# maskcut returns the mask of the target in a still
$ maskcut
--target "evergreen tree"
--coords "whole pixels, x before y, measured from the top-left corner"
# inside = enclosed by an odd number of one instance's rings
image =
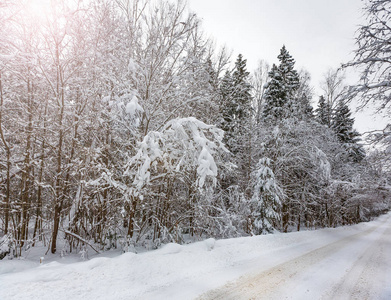
[[[226,133],[225,136],[225,141],[230,151],[235,154],[241,150],[250,120],[251,114],[251,105],[252,99],[250,91],[251,91],[251,86],[248,81],[249,79],[249,73],[246,69],[246,59],[245,61],[240,53],[235,64],[235,68],[232,75],[227,71],[224,76],[220,88],[222,100],[221,107],[223,119],[223,123],[222,126]]]
[[[260,234],[270,232],[277,227],[281,218],[281,212],[282,198],[284,197],[282,189],[278,185],[274,174],[271,168],[271,162],[269,158],[261,158],[259,161],[254,172],[252,173],[253,189],[252,203],[255,206],[253,211],[254,223],[257,234]]]
[[[304,118],[305,119],[310,119],[314,118],[314,113],[312,105],[310,103],[310,98],[308,95],[304,94],[299,98],[299,106],[298,106],[300,114],[299,116]]]
[[[266,120],[272,120],[276,121],[291,116],[297,105],[294,103],[295,93],[300,86],[299,76],[297,72],[294,68],[295,61],[286,49],[285,46],[283,46],[278,57],[280,64],[279,66],[273,65],[269,75],[270,80],[266,87],[265,96],[264,116]]]
[[[214,90],[217,90],[218,82],[218,77],[216,72],[213,66],[212,61],[209,57],[206,61],[205,66],[206,71],[208,74],[208,81],[211,86]]]
[[[252,120],[252,105],[251,86],[249,83],[249,73],[246,69],[246,61],[240,54],[237,59],[232,73],[226,72],[220,86],[221,100],[221,112],[223,120],[221,125],[225,132],[224,137],[224,142],[228,149],[233,155],[232,159],[237,168],[237,172],[228,175],[224,180],[222,186],[227,187],[235,183],[239,186],[241,191],[246,191],[250,180],[250,175],[252,167],[252,136],[251,132]]]
[[[351,115],[351,112],[347,104],[341,99],[338,103],[332,122],[332,127],[339,141],[342,143],[349,153],[350,157],[356,162],[360,162],[365,156],[365,152],[362,146],[358,143],[360,140],[360,135],[357,131],[353,129],[354,119]]]
[[[239,122],[243,124],[250,117],[251,111],[251,107],[252,97],[250,92],[251,90],[251,86],[249,83],[249,73],[246,69],[246,64],[247,60],[244,60],[240,53],[235,64],[235,69],[232,76],[234,87],[233,101],[236,109],[235,112],[235,117]]]
[[[269,81],[266,86],[265,97],[265,101],[263,113],[266,120],[270,120],[282,119],[283,115],[283,108],[286,102],[286,93],[281,74],[277,66],[274,63],[271,70],[269,73]]]
[[[278,58],[280,62],[279,68],[287,89],[287,92],[288,96],[291,96],[293,92],[299,88],[299,77],[298,72],[294,69],[295,61],[286,49],[285,44],[280,51]]]
[[[299,85],[296,91],[294,99],[297,101],[294,101],[293,112],[296,117],[301,120],[308,120],[314,118],[314,114],[313,109],[311,102],[313,94],[313,89],[310,85],[310,81],[311,77],[308,71],[302,69],[299,74]]]
[[[331,127],[332,111],[330,104],[325,100],[324,96],[320,96],[318,104],[318,108],[315,110],[316,114],[316,118],[319,123]]]
[[[235,106],[232,100],[234,86],[233,88],[233,81],[230,72],[227,70],[221,82],[220,88],[221,102],[220,107],[222,118],[220,126],[225,132],[224,137],[224,141],[226,145],[230,148],[231,140],[233,139],[234,123],[234,118]]]

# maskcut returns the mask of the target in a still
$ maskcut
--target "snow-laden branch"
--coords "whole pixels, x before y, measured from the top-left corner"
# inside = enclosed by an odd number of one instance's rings
[[[147,184],[151,182],[151,173],[161,173],[174,174],[196,171],[197,176],[196,183],[199,188],[203,188],[207,179],[210,178],[215,186],[218,169],[216,161],[216,157],[223,152],[229,151],[224,146],[222,141],[223,135],[223,131],[215,126],[206,124],[193,117],[170,120],[160,131],[151,131],[144,137],[143,141],[139,143],[137,152],[135,156],[131,158],[127,166],[126,175],[130,175],[134,172],[133,185],[138,192]]]

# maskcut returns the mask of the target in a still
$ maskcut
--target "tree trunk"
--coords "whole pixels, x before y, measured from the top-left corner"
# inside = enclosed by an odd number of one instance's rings
[[[30,78],[27,81],[27,94],[28,116],[28,120],[26,142],[25,154],[24,165],[24,170],[22,174],[21,187],[21,201],[22,209],[21,232],[21,239],[20,243],[22,247],[26,238],[28,234],[28,214],[30,207],[30,202],[31,180],[31,168],[30,164],[32,147],[31,143],[33,126],[32,121],[33,111],[32,85],[30,82]]]
[[[129,218],[128,231],[127,235],[131,237],[129,238],[132,238],[134,233],[134,220],[135,214],[137,207],[137,197],[133,197],[132,200],[132,205],[130,209]]]
[[[41,184],[43,180],[44,161],[45,157],[45,139],[43,138],[41,150],[41,160],[39,173],[38,178],[39,186],[38,184],[37,197],[36,219],[36,220],[34,228],[33,239],[33,246],[35,246],[35,238],[38,230],[39,240],[41,240],[42,222],[42,188]],[[43,126],[44,126],[43,131],[43,137],[45,137],[46,133],[46,125],[47,107],[47,103],[45,107]]]
[[[6,154],[6,189],[5,194],[4,217],[4,234],[8,233],[9,222],[10,200],[10,172],[11,166],[10,157],[11,155],[9,146],[5,138],[5,137],[2,125],[3,101],[4,101],[3,96],[2,78],[0,72],[0,133],[1,139],[5,148]]]
[[[62,207],[63,195],[61,195],[62,182],[61,178],[62,176],[62,158],[64,131],[63,127],[64,109],[65,104],[64,93],[64,87],[62,77],[62,72],[59,60],[59,46],[60,45],[56,44],[56,53],[57,75],[57,95],[59,107],[59,119],[58,124],[59,130],[59,134],[57,150],[57,165],[56,176],[54,202],[55,202],[54,211],[53,229],[52,236],[51,253],[55,254],[56,250],[56,245]]]
[[[289,222],[289,208],[287,204],[285,202],[282,207],[283,216],[282,217],[283,232],[287,234]]]

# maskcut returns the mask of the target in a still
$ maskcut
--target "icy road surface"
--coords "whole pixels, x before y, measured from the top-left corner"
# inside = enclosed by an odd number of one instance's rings
[[[99,257],[86,261],[71,263],[56,256],[46,258],[43,265],[39,265],[38,258],[29,257],[24,260],[0,260],[0,300],[26,299],[30,300],[93,299],[204,299],[387,299],[391,299],[391,215],[387,214],[371,222],[338,228],[222,240],[216,241],[212,239],[185,246],[170,244],[159,250],[140,254],[127,253],[114,258]]]

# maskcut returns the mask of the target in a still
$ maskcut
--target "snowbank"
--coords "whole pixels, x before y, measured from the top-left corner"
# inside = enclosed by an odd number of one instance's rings
[[[262,271],[329,244],[347,238],[385,223],[390,225],[389,215],[385,215],[372,222],[341,228],[268,235],[222,240],[209,239],[204,241],[188,245],[168,244],[158,250],[139,254],[127,253],[114,258],[98,257],[87,261],[68,264],[61,263],[61,260],[41,264],[25,260],[0,261],[0,299],[6,300],[25,299],[46,299],[50,300],[77,299],[193,299],[209,290],[214,289],[230,281],[236,280],[241,276]]]

